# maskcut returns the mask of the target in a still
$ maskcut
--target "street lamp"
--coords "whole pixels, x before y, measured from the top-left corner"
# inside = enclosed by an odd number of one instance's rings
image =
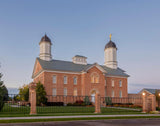
[[[143,91],[142,95],[145,96],[145,93]],[[160,95],[160,94],[159,93],[159,95]]]

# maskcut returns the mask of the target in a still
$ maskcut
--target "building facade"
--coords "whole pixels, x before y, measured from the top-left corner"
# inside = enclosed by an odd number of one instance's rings
[[[40,47],[40,54],[38,58],[36,58],[36,59],[32,76],[34,82],[39,82],[39,81],[44,85],[47,95],[51,95],[55,96],[59,95],[74,96],[95,96],[96,91],[97,92],[103,97],[128,97],[128,84],[127,80],[129,76],[129,75],[126,74],[124,70],[123,70],[118,67],[117,58],[117,48],[115,43],[111,41],[111,37],[110,36],[110,41],[105,45],[104,54],[104,65],[99,65],[98,63],[88,64],[87,61],[87,57],[83,56],[77,55],[72,58],[72,61],[67,61],[52,59],[51,50],[51,45],[52,45],[51,41],[47,35],[44,35],[39,43]]]

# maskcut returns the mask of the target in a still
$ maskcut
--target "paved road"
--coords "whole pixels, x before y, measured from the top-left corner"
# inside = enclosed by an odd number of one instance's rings
[[[100,120],[84,121],[72,121],[56,122],[48,122],[32,123],[22,123],[6,124],[0,124],[0,126],[160,126],[160,119],[115,119],[113,120]]]

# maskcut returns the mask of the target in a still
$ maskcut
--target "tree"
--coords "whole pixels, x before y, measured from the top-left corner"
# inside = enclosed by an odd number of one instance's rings
[[[36,99],[37,105],[46,104],[48,99],[46,97],[46,92],[44,87],[43,84],[41,84],[40,80],[37,84],[36,89]]]
[[[19,96],[21,101],[28,101],[29,99],[29,85],[25,85],[25,84],[20,88],[19,89]]]
[[[1,79],[3,75],[0,73],[0,111],[1,111],[4,105],[4,102],[8,100],[8,91],[4,84],[3,85],[3,81],[1,81]]]

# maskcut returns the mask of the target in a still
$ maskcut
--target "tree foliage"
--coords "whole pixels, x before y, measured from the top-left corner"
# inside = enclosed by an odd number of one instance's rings
[[[36,89],[36,99],[37,105],[46,104],[48,99],[46,97],[46,92],[44,87],[43,84],[41,84],[40,80],[37,84]]]
[[[3,83],[3,81],[1,81],[2,75],[0,72],[0,111],[1,111],[4,105],[4,101],[7,101],[8,99],[8,91],[6,87]]]
[[[29,85],[25,85],[25,83],[23,86],[19,88],[19,99],[17,100],[24,101],[28,101],[29,99]]]

